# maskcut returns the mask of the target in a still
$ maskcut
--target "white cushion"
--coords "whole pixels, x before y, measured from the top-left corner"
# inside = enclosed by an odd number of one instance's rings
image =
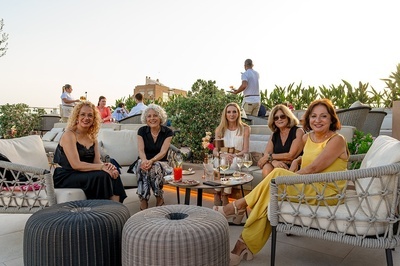
[[[52,141],[55,137],[57,134],[57,132],[49,131],[45,133],[42,138],[43,141]]]
[[[267,141],[250,141],[249,146],[249,151],[251,152],[255,152],[264,153],[267,143]]]
[[[125,166],[130,165],[136,160],[138,156],[137,139],[137,130],[123,130],[119,131],[102,131],[102,141],[104,153],[109,155],[109,156],[117,161],[121,166]]]
[[[388,136],[381,135],[376,138],[362,162],[360,169],[375,167],[386,165],[393,163],[400,162],[400,141]],[[371,182],[371,178],[366,178],[360,179],[355,183],[355,187],[358,194],[362,193],[368,189],[368,193],[378,193],[384,189],[381,185],[385,186],[388,177],[382,177],[383,180],[375,179]],[[385,217],[388,211],[386,205],[381,201],[381,197],[379,195],[373,196],[368,201],[364,200],[361,205],[362,209],[368,214],[370,214],[370,210],[377,210],[378,217]],[[394,184],[394,178],[392,178],[391,183],[388,187],[390,189],[395,189]]]
[[[30,135],[25,137],[10,139],[0,139],[0,153],[4,154],[11,162],[24,165],[37,167],[47,169],[49,169],[48,161],[42,141],[39,135]]]
[[[250,138],[249,136],[250,141],[263,141],[267,142],[270,138],[270,135],[264,135],[254,134],[250,134]]]
[[[371,227],[368,217],[359,207],[358,197],[355,193],[355,191],[347,191],[346,200],[346,204],[327,206],[314,206],[303,204],[298,204],[283,202],[280,207],[282,218],[279,218],[280,222],[284,221],[288,223],[301,224],[314,228],[319,228],[334,232],[338,231],[341,232],[345,232],[348,234],[356,234],[361,235],[365,234],[370,235],[380,234],[384,232],[386,228],[386,223],[377,223]],[[348,219],[352,216],[356,216],[358,221],[353,225],[349,223]],[[315,213],[318,213],[316,219],[309,218],[315,216]],[[301,217],[292,214],[295,213],[300,213]],[[335,215],[335,219],[331,220],[333,212]]]
[[[367,104],[365,104],[359,101],[357,101],[353,103],[349,108],[352,108],[365,106],[369,107],[369,105]]]

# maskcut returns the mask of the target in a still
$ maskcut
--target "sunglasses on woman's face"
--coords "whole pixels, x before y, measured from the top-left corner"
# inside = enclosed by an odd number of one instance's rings
[[[284,114],[281,115],[277,116],[274,116],[274,121],[276,121],[280,119],[284,120],[285,119],[288,117]]]

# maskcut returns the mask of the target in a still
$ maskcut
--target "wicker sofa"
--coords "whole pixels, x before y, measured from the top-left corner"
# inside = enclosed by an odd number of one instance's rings
[[[34,190],[25,195],[20,193],[15,193],[10,206],[14,206],[16,202],[20,202],[19,197],[36,198],[34,206],[25,206],[26,212],[33,212],[38,206],[42,208],[52,204],[65,202],[69,201],[86,199],[85,195],[81,189],[54,189],[49,163],[44,147],[43,142],[38,135],[34,135],[13,139],[4,139],[0,140],[0,152],[8,158],[12,163],[0,161],[0,167],[7,169],[12,168],[16,173],[25,174],[25,170],[33,171],[38,177],[41,183],[41,188],[47,188],[38,191]],[[137,158],[136,132],[132,129],[118,132],[108,131],[115,134],[114,138],[108,137],[104,144],[110,153],[114,151],[113,148],[117,149],[122,153],[126,151],[120,149],[123,145],[117,147],[108,143],[117,137],[119,141],[124,141],[127,152],[129,152]],[[136,213],[139,209],[138,199],[135,188],[127,188],[126,192],[128,196],[123,203],[128,207],[131,214]],[[136,176],[132,174],[127,174],[124,168],[125,173],[121,175],[124,186],[129,187],[136,184]],[[0,200],[0,209],[6,212],[8,205]],[[1,196],[8,197],[8,193],[12,193],[15,191],[11,190]],[[5,180],[1,178],[2,186],[4,188]],[[39,199],[44,200],[41,204]],[[4,171],[0,174],[4,175]]]

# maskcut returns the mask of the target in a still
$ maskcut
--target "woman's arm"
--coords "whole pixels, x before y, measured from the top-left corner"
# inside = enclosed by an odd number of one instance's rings
[[[81,101],[79,100],[75,100],[66,98],[62,98],[62,100],[65,104],[69,104]]]
[[[87,171],[102,170],[106,171],[107,170],[115,170],[115,167],[111,164],[104,164],[100,161],[99,152],[96,144],[98,145],[96,140],[95,149],[95,156],[94,163],[81,162],[78,151],[76,145],[77,141],[75,135],[72,131],[66,131],[61,138],[60,143],[63,149],[68,161],[73,169],[79,171]]]
[[[107,122],[111,121],[112,115],[111,116],[111,111],[109,107],[105,107],[105,111],[106,117],[105,116],[102,120],[103,122]]]
[[[305,174],[318,173],[322,171],[332,164],[334,161],[340,157],[344,158],[348,158],[347,151],[347,144],[344,138],[340,135],[336,135],[329,140],[325,148],[315,160],[309,165],[296,172],[299,174]]]
[[[242,155],[249,152],[249,144],[250,132],[251,130],[249,126],[244,126],[243,143],[243,149],[238,153],[235,155]]]
[[[257,163],[258,166],[262,169],[264,165],[268,162],[270,152],[271,153],[273,153],[274,143],[273,145],[272,137],[275,133],[274,131],[268,141],[265,149],[264,154],[259,160]]]
[[[154,156],[154,157],[149,160],[150,161],[153,163],[158,161],[165,157],[170,147],[170,146],[172,139],[172,135],[171,137],[167,137],[164,141],[162,146],[160,152]]]

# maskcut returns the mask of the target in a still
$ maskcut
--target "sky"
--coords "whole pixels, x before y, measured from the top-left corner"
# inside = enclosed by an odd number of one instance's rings
[[[287,86],[291,83],[315,86],[339,85],[343,79],[358,87],[358,82],[368,83],[378,91],[386,88],[382,78],[388,78],[400,62],[400,36],[398,32],[398,15],[400,0],[250,0],[246,1],[232,0],[117,0],[113,1],[97,0],[71,0],[65,1],[43,0],[0,0],[0,18],[4,19],[3,32],[9,34],[7,55],[0,57],[0,104],[24,103],[37,107],[57,107],[61,102],[62,86],[67,83],[73,86],[72,97],[78,98],[87,92],[88,100],[96,103],[100,95],[107,96],[108,105],[115,105],[115,100],[132,95],[135,86],[144,85],[146,76],[156,79],[168,87],[189,90],[197,79],[216,81],[217,87],[229,90],[229,86],[240,87],[240,77],[245,59],[252,58],[255,70],[260,74],[260,90],[271,92],[275,86]]]

